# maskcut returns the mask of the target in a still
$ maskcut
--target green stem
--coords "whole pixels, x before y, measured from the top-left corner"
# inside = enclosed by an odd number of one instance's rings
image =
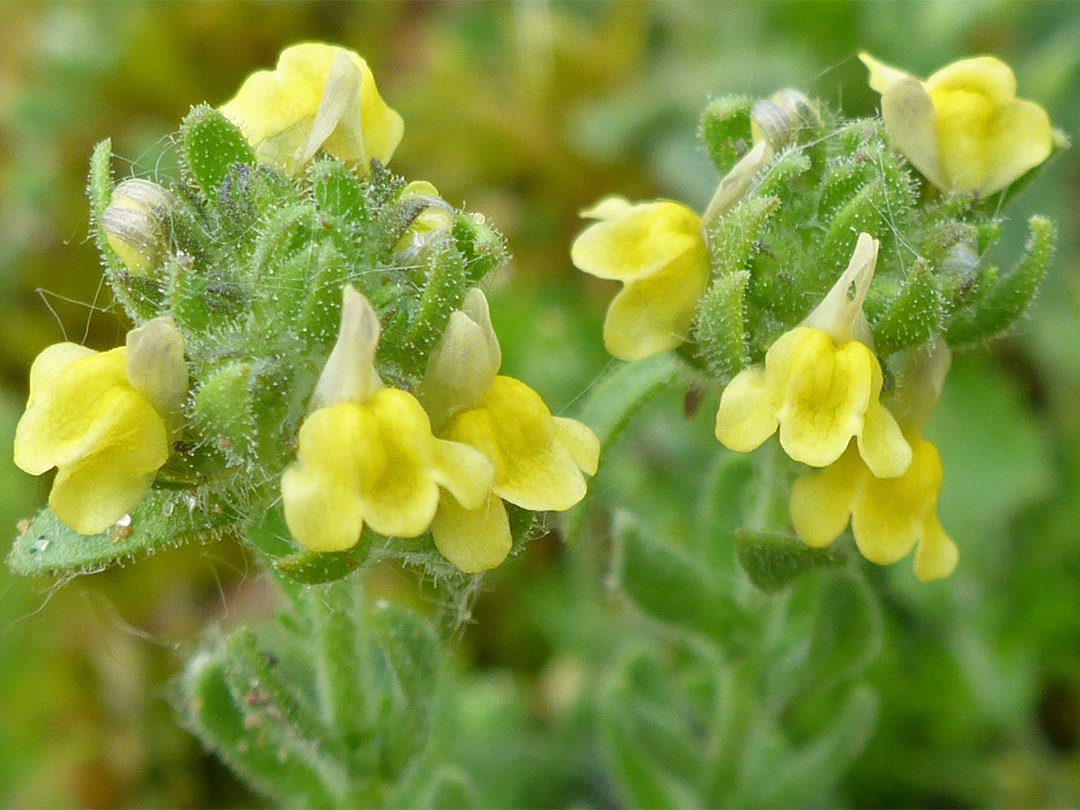
[[[786,517],[786,504],[781,503],[786,478],[784,474],[783,451],[778,440],[774,437],[753,457],[756,474],[756,499],[745,524],[745,528],[757,532],[772,532],[785,529]]]

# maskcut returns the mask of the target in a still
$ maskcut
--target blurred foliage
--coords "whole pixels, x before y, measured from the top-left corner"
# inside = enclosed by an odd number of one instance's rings
[[[1038,101],[1074,140],[1080,124],[1079,6],[1061,3],[739,3],[179,4],[26,2],[0,6],[7,47],[0,54],[0,426],[9,447],[32,356],[65,333],[96,348],[114,345],[123,327],[101,289],[96,254],[87,238],[86,167],[93,144],[107,136],[140,177],[168,171],[176,151],[166,138],[193,104],[227,99],[250,70],[271,65],[282,46],[317,38],[353,47],[370,61],[384,96],[407,122],[395,169],[431,180],[449,201],[489,215],[506,235],[516,260],[492,292],[492,309],[508,372],[535,387],[557,412],[577,413],[579,397],[608,363],[601,347],[599,319],[614,286],[573,273],[567,255],[579,208],[612,191],[633,198],[670,196],[703,206],[718,179],[694,133],[700,110],[717,93],[767,94],[789,84],[864,115],[877,103],[853,54],[863,48],[920,76],[966,54],[993,52],[1014,66],[1023,96]],[[958,573],[931,587],[918,585],[907,566],[864,569],[878,597],[884,640],[861,682],[877,691],[877,727],[843,779],[810,793],[814,804],[866,806],[1075,806],[1080,800],[1080,314],[1080,162],[1075,149],[1053,163],[1017,204],[1004,238],[1018,256],[1028,213],[1044,211],[1061,224],[1060,254],[1029,320],[990,353],[958,358],[929,431],[946,468],[940,517],[962,550]],[[651,760],[619,753],[657,740],[619,741],[607,719],[612,710],[650,709],[705,734],[696,724],[723,685],[709,647],[674,634],[616,585],[611,553],[626,537],[602,508],[584,516],[590,541],[566,548],[556,530],[485,580],[433,718],[433,744],[450,762],[423,801],[531,806],[687,803],[686,793],[642,794],[636,773]],[[0,579],[0,804],[23,806],[229,806],[257,803],[174,722],[165,686],[204,625],[230,627],[268,614],[276,598],[270,583],[251,576],[239,548],[225,542],[160,553],[146,562],[67,583]],[[672,419],[673,412],[714,413],[715,392],[688,392],[675,382],[611,448],[592,490],[602,507],[633,502],[641,533],[670,553],[707,555],[718,572],[734,557],[720,505],[740,496],[739,473],[713,439],[709,417]],[[47,490],[0,459],[0,527],[32,514]],[[378,569],[367,592],[431,610],[439,597],[396,569]],[[792,734],[846,718],[835,695],[780,719]],[[838,588],[839,574],[821,572],[798,588]],[[693,783],[692,762],[655,768]],[[720,501],[701,499],[724,481],[736,481]],[[771,607],[781,615],[798,595],[790,590]],[[788,633],[810,632],[793,616]],[[806,802],[779,792],[772,803]]]

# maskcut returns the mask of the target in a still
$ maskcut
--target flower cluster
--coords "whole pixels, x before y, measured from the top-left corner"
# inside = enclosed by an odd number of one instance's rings
[[[929,581],[950,575],[959,553],[936,519],[936,505],[942,482],[942,467],[935,447],[920,437],[922,425],[937,401],[948,365],[948,348],[935,341],[936,350],[901,376],[898,389],[905,405],[903,425],[880,401],[883,377],[862,308],[875,268],[879,243],[861,233],[851,263],[822,302],[800,324],[777,340],[766,354],[765,363],[742,370],[724,390],[716,421],[716,436],[726,447],[745,453],[759,446],[779,428],[781,446],[792,459],[823,471],[801,476],[792,489],[789,508],[796,534],[811,547],[829,546],[850,522],[859,551],[870,561],[888,565],[906,556],[918,543],[915,570],[920,580]]]
[[[58,468],[49,503],[58,518],[81,535],[102,533],[138,506],[170,458],[193,493],[201,486],[233,497],[232,511],[262,513],[279,500],[291,537],[311,553],[340,552],[356,546],[366,528],[386,538],[416,538],[430,532],[440,554],[470,575],[495,567],[510,554],[514,538],[506,503],[527,511],[566,510],[581,500],[598,463],[599,441],[584,424],[552,415],[535,390],[499,373],[501,354],[483,293],[474,285],[505,256],[496,233],[453,209],[427,181],[405,183],[382,170],[402,137],[402,119],[382,101],[365,60],[341,48],[309,42],[283,51],[275,70],[254,73],[219,111],[196,107],[181,128],[190,183],[173,191],[139,178],[112,185],[105,168],[97,185],[99,241],[114,289],[137,324],[123,348],[100,354],[69,342],[48,348],[33,365],[29,403],[18,429],[14,456],[20,467],[36,475]]]
[[[635,204],[610,196],[581,214],[599,221],[585,228],[572,245],[571,260],[581,271],[625,285],[608,307],[603,343],[614,357],[631,361],[676,348],[695,368],[710,371],[725,384],[716,419],[716,438],[732,451],[751,452],[775,434],[790,459],[819,470],[799,477],[791,493],[789,513],[797,536],[814,548],[831,544],[850,522],[858,549],[873,563],[893,563],[917,546],[915,572],[924,582],[949,575],[957,562],[957,550],[936,519],[936,504],[943,477],[937,450],[921,436],[922,425],[938,396],[948,365],[947,335],[962,343],[1000,331],[1020,315],[1042,272],[1019,265],[1009,287],[1029,292],[1018,304],[1004,291],[970,302],[971,283],[955,257],[978,251],[967,242],[925,235],[974,233],[978,199],[1005,189],[1048,157],[1053,147],[1049,119],[1040,106],[1018,98],[1010,68],[989,56],[956,62],[921,82],[862,53],[872,88],[880,93],[886,146],[874,124],[832,120],[798,91],[787,90],[754,104],[740,97],[718,99],[707,109],[701,130],[711,157],[726,173],[703,216],[672,200]],[[946,222],[941,207],[919,207],[908,165],[943,192],[959,195],[961,218]],[[872,287],[883,243],[889,245],[887,279]],[[895,354],[903,370],[883,369],[882,359]],[[1032,221],[1033,246],[1043,224]],[[988,314],[992,299],[1000,316]]]
[[[502,498],[530,510],[565,510],[585,497],[583,473],[596,473],[600,443],[582,423],[552,416],[536,393],[519,381],[496,375],[501,357],[483,293],[475,288],[467,294],[463,309],[454,313],[436,351],[432,353],[418,398],[404,390],[385,387],[374,365],[381,327],[371,303],[351,286],[344,287],[340,336],[321,374],[299,434],[297,460],[283,472],[281,487],[287,524],[296,540],[312,551],[342,551],[358,543],[365,523],[380,534],[412,539],[430,530],[437,547],[459,570],[473,574],[499,565],[511,550],[512,538]]]

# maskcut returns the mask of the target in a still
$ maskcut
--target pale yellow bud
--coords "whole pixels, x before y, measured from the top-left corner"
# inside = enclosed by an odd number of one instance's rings
[[[169,193],[156,183],[141,179],[129,179],[118,184],[114,190],[109,205],[102,213],[100,223],[109,246],[133,275],[147,276],[157,263],[165,245],[163,226],[171,200]]]

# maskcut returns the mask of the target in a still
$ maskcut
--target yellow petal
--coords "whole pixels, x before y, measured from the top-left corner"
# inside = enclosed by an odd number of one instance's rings
[[[892,413],[880,404],[879,398],[883,382],[881,369],[876,357],[871,356],[872,366],[871,393],[858,438],[859,452],[874,476],[881,478],[897,477],[907,471],[911,463],[912,451]],[[944,368],[948,367],[947,356]]]
[[[996,193],[1048,158],[1052,148],[1051,126],[1047,113],[1038,105],[1030,101],[1015,99],[999,110],[988,131],[987,168],[980,191],[984,195]]]
[[[942,480],[940,460],[933,445],[921,439],[913,442],[913,460],[907,473],[901,477],[888,479],[868,478],[853,508],[852,527],[859,550],[869,561],[881,564],[890,564],[907,555],[922,536],[924,524],[935,507]]]
[[[873,365],[876,361],[867,347],[853,340],[838,347],[828,336],[813,330],[804,330],[825,339],[808,336],[796,363],[792,365],[784,402],[777,415],[781,445],[791,458],[811,466],[823,467],[835,461],[844,451],[851,437],[859,434],[870,397]]]
[[[937,71],[927,79],[926,86],[929,93],[936,97],[938,93],[961,91],[973,93],[983,97],[993,106],[998,107],[1007,104],[1015,97],[1016,83],[1012,70],[1003,62],[993,57],[982,56],[957,61]]]
[[[923,83],[911,78],[905,78],[891,86],[882,96],[881,104],[882,116],[889,142],[907,158],[912,165],[937,188],[948,190],[949,185],[944,173],[939,146],[938,119],[934,104]]]
[[[438,504],[438,488],[435,482],[435,448],[428,418],[417,400],[408,393],[395,389],[383,389],[361,407],[363,418],[357,437],[357,454],[360,461],[358,484],[365,520],[378,533],[390,536],[415,537],[427,531]]]
[[[498,566],[508,555],[513,544],[507,515],[502,500],[491,494],[479,508],[467,510],[446,494],[440,499],[439,507],[431,526],[432,535],[437,548],[443,556],[464,573],[475,574]]]
[[[951,574],[957,565],[959,554],[957,547],[944,531],[935,513],[931,513],[924,526],[923,537],[916,552],[914,568],[917,578],[924,583],[947,577]]]
[[[798,536],[807,545],[817,548],[828,546],[841,534],[849,522],[853,504],[861,489],[867,471],[854,447],[850,448],[833,464],[821,471],[800,476],[793,485],[789,502],[789,509],[793,525]]]
[[[364,419],[356,403],[342,403],[315,411],[304,420],[298,435],[298,460],[284,471],[281,483],[285,518],[291,534],[304,547],[317,552],[341,551],[352,547],[359,541],[363,524],[363,505],[359,491],[359,471],[358,438]]]
[[[444,431],[446,438],[473,446],[482,452],[495,466],[494,494],[529,510],[565,510],[580,501],[586,493],[585,481],[573,455],[560,440],[560,434],[549,411],[537,393],[523,383],[512,378],[498,376],[478,407],[461,411],[450,418]]]
[[[164,456],[150,471],[139,473],[130,463],[130,455],[118,452],[102,452],[74,465],[61,468],[54,480],[49,499],[49,506],[61,521],[80,534],[91,535],[105,531],[139,504],[150,488],[156,476],[156,471],[164,462]]]
[[[606,220],[612,219],[625,213],[634,206],[627,199],[618,195],[609,195],[588,208],[579,211],[579,216],[586,219]]]
[[[486,501],[494,482],[494,468],[491,462],[479,451],[465,444],[437,439],[434,444],[435,462],[433,473],[436,482],[445,488],[463,508],[471,510],[479,507]]]
[[[596,474],[598,468],[600,451],[600,444],[596,435],[585,425],[577,420],[561,417],[553,417],[558,434],[558,441],[568,450],[579,469],[587,475],[592,476]]]
[[[372,157],[388,163],[401,137],[404,125],[399,115],[386,105],[378,93],[372,74],[365,61],[353,52],[319,43],[305,43],[288,48],[281,53],[275,70],[257,72],[248,77],[234,98],[221,107],[221,111],[238,125],[251,143],[259,160],[278,167],[292,175],[320,148],[344,161],[359,163],[363,171],[368,171],[367,163]]]
[[[942,171],[948,190],[969,193],[977,191],[981,188],[988,169],[988,135],[997,110],[986,96],[972,90],[956,89],[936,92],[933,97],[937,120],[939,153]]]
[[[82,534],[95,534],[106,529],[131,510],[142,500],[169,454],[169,444],[164,420],[146,400],[130,388],[115,387],[92,405],[98,416],[89,425],[78,452],[61,459],[48,502],[61,521]],[[89,411],[91,403],[80,403]]]
[[[120,348],[104,353],[81,354],[66,343],[42,353],[31,372],[31,394],[26,411],[18,423],[14,445],[15,464],[35,476],[56,466],[73,463],[87,456],[117,428],[116,416],[136,407],[134,401],[142,402],[149,409],[149,404],[128,386],[125,374],[125,349]]]
[[[777,386],[776,381],[762,366],[753,366],[738,373],[723,391],[715,425],[715,437],[725,446],[738,452],[750,452],[766,441],[778,428],[777,412],[782,401],[783,391]]]
[[[640,359],[677,348],[685,339],[693,320],[698,302],[705,290],[709,275],[708,255],[703,241],[688,242],[688,249],[651,275],[628,283],[610,304],[604,324],[604,341],[606,350],[616,358],[631,361]]]
[[[586,228],[575,240],[571,248],[571,260],[577,268],[596,277],[627,282],[646,277],[658,271],[688,251],[694,250],[701,240],[698,234],[699,218],[693,211],[677,203],[661,201],[636,204],[614,218],[602,220]]]
[[[868,83],[872,89],[880,94],[883,94],[900,81],[911,78],[907,73],[878,61],[863,51],[857,56],[867,68],[870,74]]]
[[[35,359],[30,370],[28,409],[43,392],[51,389],[61,377],[61,373],[74,362],[98,353],[93,350],[75,343],[65,342],[47,347]]]

